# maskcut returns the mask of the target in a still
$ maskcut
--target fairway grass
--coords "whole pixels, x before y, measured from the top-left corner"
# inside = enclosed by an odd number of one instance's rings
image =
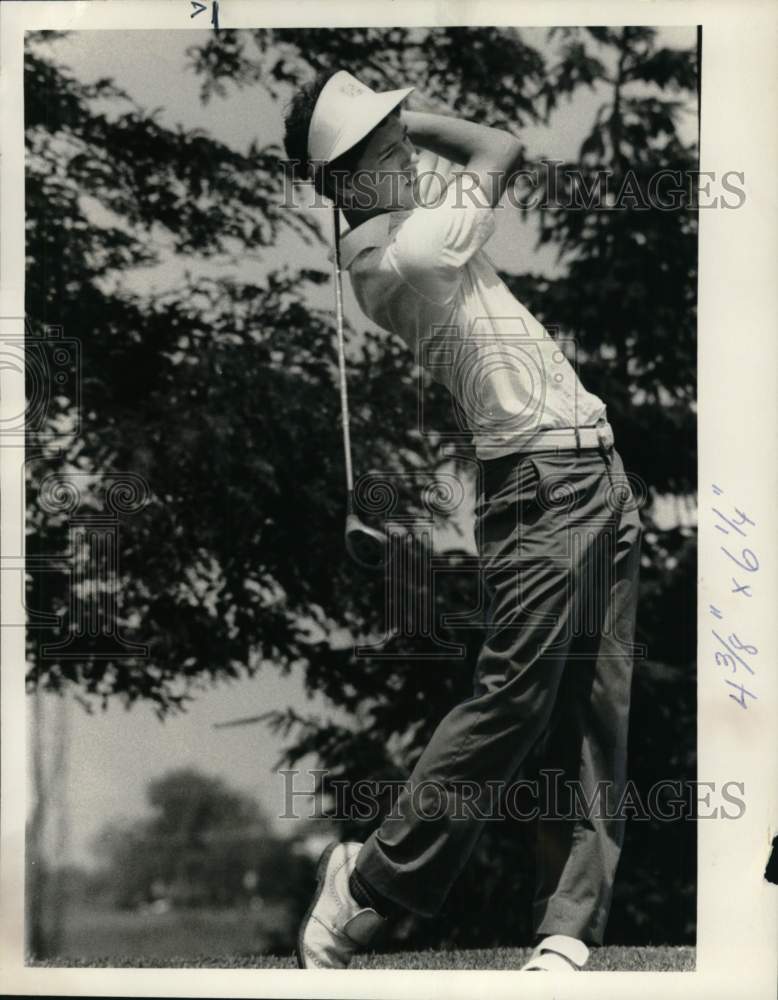
[[[405,952],[399,953],[369,953],[355,958],[351,968],[414,970],[517,970],[529,958],[530,948],[494,948],[486,949]],[[183,968],[266,969],[297,968],[293,956],[252,955],[244,954],[193,958],[171,958],[151,960],[119,958],[70,959],[64,956],[50,961],[31,964],[59,967],[154,968]],[[695,947],[636,947],[610,946],[593,949],[585,971],[695,971]]]

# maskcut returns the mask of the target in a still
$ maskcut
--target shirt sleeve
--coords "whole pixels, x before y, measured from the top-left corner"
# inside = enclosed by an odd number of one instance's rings
[[[439,304],[446,304],[453,297],[461,280],[464,267],[473,255],[484,246],[495,230],[495,214],[487,195],[481,188],[475,187],[469,175],[458,175],[449,168],[445,173],[439,172],[440,178],[446,178],[447,184],[439,199],[413,209],[396,230],[388,251],[391,264],[402,279],[422,295]],[[443,184],[438,181],[439,190]]]

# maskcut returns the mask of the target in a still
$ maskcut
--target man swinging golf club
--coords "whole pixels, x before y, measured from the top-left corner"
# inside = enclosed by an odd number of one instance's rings
[[[543,763],[603,807],[579,814],[540,813],[533,912],[535,948],[525,970],[572,971],[584,966],[591,944],[602,944],[623,837],[623,818],[613,814],[624,788],[641,524],[601,400],[585,390],[554,340],[502,282],[482,248],[495,230],[495,210],[521,149],[507,132],[451,117],[403,109],[412,87],[379,94],[342,70],[317,80],[297,94],[287,115],[286,154],[311,171],[316,188],[342,210],[350,229],[335,245],[335,259],[349,274],[357,301],[367,316],[381,327],[399,335],[453,394],[466,418],[483,471],[475,530],[488,605],[488,631],[479,657],[473,695],[441,720],[392,812],[364,843],[333,843],[320,858],[317,890],[299,932],[297,954],[302,968],[345,968],[384,923],[407,912],[434,917],[470,854],[487,815],[472,790],[511,782],[531,750],[542,746]],[[431,158],[438,197],[422,199],[421,156]]]

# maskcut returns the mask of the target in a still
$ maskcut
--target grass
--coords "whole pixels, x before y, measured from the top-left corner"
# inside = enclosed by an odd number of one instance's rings
[[[45,965],[50,967],[271,969],[296,968],[294,957],[273,946],[269,931],[281,923],[281,915],[268,906],[259,912],[240,910],[195,910],[140,914],[75,905],[68,907],[64,922],[65,930],[58,957],[30,964]],[[500,947],[468,950],[381,952],[357,956],[352,967],[367,969],[447,970],[507,970],[520,968],[529,955],[531,949]],[[694,947],[631,947],[609,946],[592,950],[587,969],[593,971],[692,971],[696,965]]]
[[[426,951],[361,955],[354,960],[352,967],[364,969],[441,970],[502,970],[519,969],[530,953],[530,948],[495,948],[485,949],[441,951]],[[221,956],[158,959],[117,957],[86,960],[82,958],[69,959],[64,957],[36,964],[60,967],[164,968],[281,969],[297,968],[293,956],[253,955],[225,955]],[[586,971],[693,971],[695,967],[695,949],[691,947],[631,947],[612,946],[593,949]]]

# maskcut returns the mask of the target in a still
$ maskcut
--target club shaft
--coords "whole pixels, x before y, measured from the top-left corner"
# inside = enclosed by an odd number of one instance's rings
[[[353,476],[350,431],[350,422],[344,336],[344,320],[340,255],[340,224],[338,208],[333,204],[332,215],[333,237],[334,250],[333,262],[336,314],[337,346],[342,429],[347,491],[350,509],[353,490]]]

